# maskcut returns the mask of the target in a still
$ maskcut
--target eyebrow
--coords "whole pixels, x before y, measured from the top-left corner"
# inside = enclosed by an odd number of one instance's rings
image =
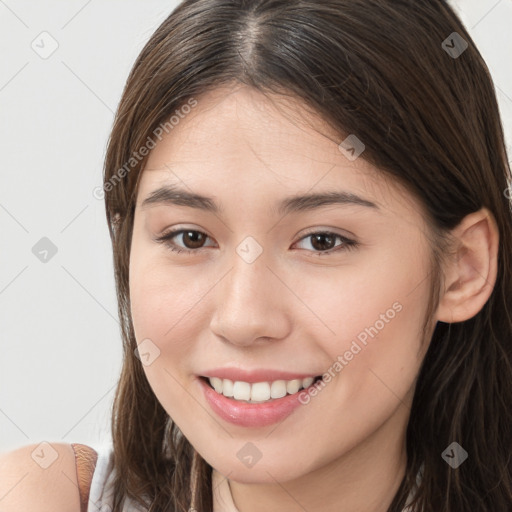
[[[329,191],[329,192],[290,196],[279,202],[277,206],[277,214],[284,215],[295,212],[309,211],[330,205],[355,205],[380,210],[378,205],[353,193],[342,191]],[[143,209],[152,205],[171,205],[184,206],[218,214],[222,213],[223,209],[217,204],[213,198],[194,193],[174,185],[175,186],[163,186],[151,192],[144,200],[141,204],[141,208]]]

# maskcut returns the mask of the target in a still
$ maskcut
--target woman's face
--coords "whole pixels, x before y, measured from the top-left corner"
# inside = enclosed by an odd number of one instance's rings
[[[278,109],[254,89],[219,89],[198,99],[196,107],[182,111],[177,124],[155,145],[141,178],[136,205],[130,263],[131,314],[144,370],[155,395],[195,448],[214,467],[238,482],[286,481],[341,461],[363,450],[375,457],[387,446],[402,448],[416,379],[426,349],[421,328],[428,302],[430,276],[430,251],[420,205],[360,157],[355,158],[362,145],[346,151],[303,121],[309,120],[326,129],[320,120],[302,110],[299,103]],[[324,375],[324,379],[299,392],[304,378]],[[177,192],[209,197],[202,201],[183,198]],[[173,230],[185,230],[166,240],[156,241]],[[331,193],[331,200],[319,197],[297,198]],[[214,377],[215,391],[203,377]]]

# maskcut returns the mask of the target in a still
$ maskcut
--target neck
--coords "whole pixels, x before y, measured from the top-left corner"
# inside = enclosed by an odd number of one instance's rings
[[[405,405],[400,404],[395,412],[382,426],[363,442],[329,463],[294,480],[260,484],[247,484],[229,481],[234,503],[240,512],[258,512],[262,510],[269,512],[297,512],[305,510],[309,512],[386,512],[390,506],[404,476],[407,462],[405,442],[407,424],[410,411]]]

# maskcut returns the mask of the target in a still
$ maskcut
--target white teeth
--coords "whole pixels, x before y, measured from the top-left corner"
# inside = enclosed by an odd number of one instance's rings
[[[235,380],[233,388],[233,397],[237,400],[250,400],[251,390],[251,386],[248,382],[236,381]]]
[[[266,382],[256,383],[252,384],[251,389],[251,401],[265,401],[271,399],[271,390],[270,385]]]
[[[223,384],[220,392],[218,393],[222,393],[224,396],[229,397],[233,397],[234,395],[234,382],[228,379],[223,379],[225,380],[221,380]]]
[[[213,387],[218,393],[222,393],[223,391],[223,380],[219,378],[215,377],[210,378],[210,382]]]
[[[314,381],[314,377],[309,377],[302,379],[294,379],[289,381],[279,380],[271,382],[260,382],[251,384],[243,381],[232,381],[228,379],[222,379],[213,377],[208,380],[216,392],[225,396],[233,398],[236,400],[254,402],[262,402],[283,397],[289,394],[297,393],[300,389],[309,387]]]
[[[288,394],[293,394],[297,392],[302,386],[302,379],[293,379],[295,380],[288,381],[286,386],[286,390]]]
[[[310,377],[303,379],[303,387],[306,388],[307,388],[313,383],[314,379],[313,377]]]
[[[272,398],[280,398],[286,396],[287,392],[286,387],[286,382],[283,380],[279,380],[272,382],[272,383],[270,387],[270,394]]]

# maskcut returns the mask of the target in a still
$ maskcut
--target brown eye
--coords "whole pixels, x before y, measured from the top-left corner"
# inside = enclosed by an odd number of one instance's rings
[[[187,253],[197,252],[197,250],[202,248],[205,241],[209,237],[205,233],[195,230],[180,229],[169,232],[156,239],[157,242],[163,243],[169,247],[172,250],[176,252],[189,252]],[[182,244],[186,247],[182,248],[172,240],[180,235],[182,235]]]
[[[305,241],[310,240],[310,245],[313,250],[313,255],[320,256],[331,254],[337,251],[348,250],[356,248],[359,243],[355,241],[338,234],[330,232],[314,232],[308,234],[300,240]],[[341,240],[341,244],[336,244],[337,239]]]
[[[186,247],[191,249],[195,249],[200,248],[203,243],[205,238],[204,234],[198,231],[186,230],[188,231],[182,231],[183,235],[182,240]]]
[[[328,250],[332,249],[335,245],[335,239],[337,238],[328,234],[321,233],[317,234],[310,235],[312,242],[312,246],[316,249],[320,251]]]
[[[157,242],[163,243],[173,251],[180,253],[194,253],[205,247],[204,243],[209,237],[204,233],[198,230],[180,229],[172,231],[161,236],[156,239]],[[320,256],[332,254],[333,252],[353,249],[357,247],[358,243],[343,236],[332,232],[315,232],[307,235],[300,240],[310,240],[311,249],[307,249],[313,255]],[[177,245],[174,239],[181,235],[181,245]],[[337,239],[341,240],[341,244],[336,244]]]

